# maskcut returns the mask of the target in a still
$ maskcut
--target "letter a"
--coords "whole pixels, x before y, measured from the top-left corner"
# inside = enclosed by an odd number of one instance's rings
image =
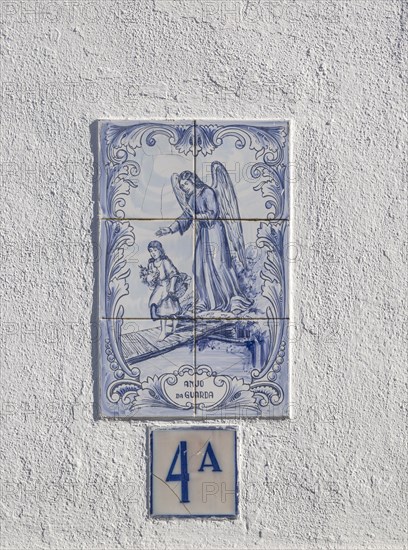
[[[223,471],[221,470],[210,442],[209,442],[200,467],[199,472],[203,472],[205,468],[212,467],[214,472],[219,472]],[[211,462],[212,463],[204,463],[206,462],[207,454],[209,458]]]

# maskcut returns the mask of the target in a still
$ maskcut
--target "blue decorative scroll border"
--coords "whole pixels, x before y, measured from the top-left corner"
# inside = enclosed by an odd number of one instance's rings
[[[283,322],[271,322],[269,326],[271,347],[270,352],[263,368],[251,370],[251,381],[248,385],[241,379],[218,375],[206,366],[193,367],[188,365],[177,371],[141,381],[139,369],[128,366],[124,358],[121,345],[121,334],[124,312],[121,299],[129,293],[127,279],[130,273],[125,261],[125,249],[133,245],[136,240],[130,223],[120,219],[125,217],[126,198],[137,185],[137,179],[141,170],[137,158],[137,150],[144,146],[153,147],[156,143],[155,136],[164,135],[179,153],[206,156],[222,145],[225,137],[235,137],[235,148],[242,149],[247,146],[255,152],[256,161],[249,171],[255,182],[254,190],[262,193],[268,213],[266,222],[261,222],[257,236],[256,246],[267,249],[266,260],[260,276],[263,280],[262,292],[269,302],[267,313],[269,320],[285,318],[286,291],[286,279],[285,244],[287,225],[276,221],[284,217],[286,202],[287,156],[285,152],[288,134],[286,126],[258,127],[247,125],[171,125],[147,122],[126,126],[105,122],[101,137],[105,142],[101,148],[102,157],[101,176],[102,183],[101,206],[107,215],[106,226],[106,248],[104,277],[105,283],[105,310],[108,334],[105,343],[106,356],[115,379],[109,384],[106,395],[110,403],[116,404],[120,402],[132,412],[144,407],[162,407],[166,409],[177,409],[184,408],[171,399],[165,387],[177,384],[179,376],[190,369],[192,375],[199,373],[199,369],[209,369],[207,375],[216,385],[224,387],[225,393],[220,402],[200,406],[204,412],[219,410],[227,411],[231,408],[241,405],[257,414],[262,413],[264,408],[283,404],[285,397],[284,388],[277,382],[287,351],[287,338]],[[191,403],[183,407],[192,410]]]

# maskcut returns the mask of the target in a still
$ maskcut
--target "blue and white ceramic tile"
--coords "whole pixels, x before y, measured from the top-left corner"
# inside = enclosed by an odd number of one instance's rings
[[[196,318],[288,318],[288,288],[289,284],[288,263],[289,229],[287,221],[275,221],[207,220],[196,220],[195,240],[196,238],[194,275],[196,287]]]
[[[287,122],[142,122],[111,122],[100,124],[100,196],[102,217],[100,230],[99,305],[104,337],[101,342],[102,410],[107,415],[172,418],[195,415],[234,416],[233,405],[241,407],[241,416],[287,417],[289,398],[289,377],[285,326],[289,317],[288,298],[289,244],[289,126]],[[228,166],[238,158],[243,165],[248,164],[250,177],[260,181],[244,185],[242,178],[234,182]],[[226,372],[231,368],[234,375],[214,381],[220,368]],[[147,151],[157,164],[154,170],[143,156]],[[139,326],[137,330],[125,330],[125,324],[134,322]],[[228,387],[228,399],[221,391]],[[179,155],[184,162],[177,165]]]
[[[232,319],[228,320],[197,321],[196,330],[196,403],[196,416],[201,419],[218,417],[225,418],[258,417],[280,418],[289,416],[289,320],[262,320]]]
[[[172,174],[193,171],[194,161],[194,121],[160,121],[101,121],[99,128],[100,213],[102,218],[163,219],[172,219],[184,215],[184,209],[175,198],[171,180]]]
[[[195,415],[194,326],[192,320],[167,320],[163,321],[110,319],[100,321],[101,331],[100,361],[101,365],[101,377],[100,382],[102,397],[101,415],[109,417],[148,418],[188,418]]]
[[[101,318],[114,318],[118,317],[156,320],[161,317],[171,318],[178,317],[193,317],[194,280],[193,275],[194,237],[194,228],[180,235],[178,231],[179,222],[158,220],[102,220],[100,228],[100,275],[99,279],[100,313]],[[168,229],[176,233],[163,235]]]
[[[219,517],[235,518],[238,514],[238,471],[236,430],[229,427],[193,427],[195,428],[157,429],[150,431],[150,515],[156,517]]]
[[[289,154],[290,127],[288,121],[275,122],[227,121],[196,121],[196,163],[195,170],[198,178],[197,195],[197,213],[203,213],[214,219],[289,219],[289,191],[291,162]],[[214,198],[211,204],[201,206],[200,195],[203,189],[206,194],[206,187],[210,187]]]

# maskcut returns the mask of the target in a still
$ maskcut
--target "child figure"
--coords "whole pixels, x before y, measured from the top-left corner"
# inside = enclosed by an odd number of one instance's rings
[[[158,340],[162,341],[170,334],[175,333],[177,326],[177,317],[181,312],[181,308],[179,298],[186,292],[188,275],[179,272],[171,261],[166,255],[161,242],[157,241],[151,241],[148,245],[148,250],[151,256],[148,262],[147,268],[141,267],[141,279],[153,290],[149,300],[150,313],[153,320],[160,319],[161,325],[161,332]]]

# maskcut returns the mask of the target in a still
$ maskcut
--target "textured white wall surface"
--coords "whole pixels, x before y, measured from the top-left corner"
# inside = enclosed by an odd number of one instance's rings
[[[403,549],[407,547],[407,495],[405,428],[407,410],[404,305],[406,298],[406,203],[404,153],[404,64],[406,57],[407,4],[400,0],[192,1],[18,1],[0,3],[1,84],[1,420],[1,548],[50,548],[54,549],[117,548]],[[294,125],[292,316],[294,325],[291,361],[293,377],[293,420],[227,422],[240,427],[240,515],[238,520],[151,520],[146,513],[146,426],[167,425],[161,422],[99,420],[95,412],[97,360],[96,299],[97,220],[95,214],[96,184],[93,172],[95,134],[94,121],[100,118],[180,118],[293,119]]]

